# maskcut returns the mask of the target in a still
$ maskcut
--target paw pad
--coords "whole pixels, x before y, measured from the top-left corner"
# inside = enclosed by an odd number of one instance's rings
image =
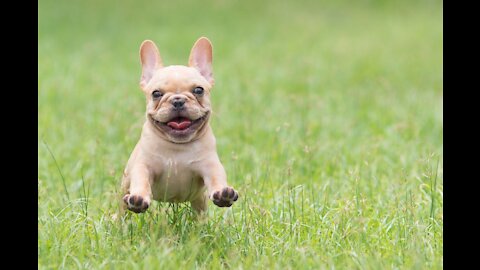
[[[238,194],[233,188],[229,187],[226,187],[221,190],[217,191],[216,191],[211,195],[214,204],[220,207],[230,207],[238,198]]]
[[[148,208],[150,203],[141,196],[137,195],[126,194],[123,198],[124,203],[127,205],[127,209],[128,209],[133,212],[137,213],[141,213],[145,212]]]

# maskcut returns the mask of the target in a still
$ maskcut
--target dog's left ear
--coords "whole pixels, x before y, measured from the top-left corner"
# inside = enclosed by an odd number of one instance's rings
[[[202,37],[197,40],[192,48],[189,59],[189,66],[196,68],[205,79],[213,86],[214,82],[212,66],[212,46],[210,41],[206,37]]]

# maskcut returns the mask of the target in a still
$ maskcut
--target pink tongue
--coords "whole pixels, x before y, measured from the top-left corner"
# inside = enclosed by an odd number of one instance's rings
[[[179,123],[172,121],[167,123],[167,125],[173,128],[173,129],[177,129],[181,130],[186,128],[190,126],[191,125],[191,121],[186,119],[183,120]]]

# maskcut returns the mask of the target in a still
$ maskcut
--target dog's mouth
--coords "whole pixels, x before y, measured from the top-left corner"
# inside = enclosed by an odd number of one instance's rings
[[[208,112],[203,116],[196,119],[192,119],[182,116],[177,116],[165,122],[161,122],[151,117],[152,120],[157,127],[163,131],[174,137],[185,137],[193,133],[202,127],[207,118],[209,114]]]
[[[173,119],[172,119],[168,122],[165,124],[175,130],[184,130],[191,126],[193,122],[189,119],[184,117],[177,117]]]

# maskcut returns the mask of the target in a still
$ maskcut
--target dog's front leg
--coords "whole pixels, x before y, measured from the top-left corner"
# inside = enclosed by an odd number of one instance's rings
[[[227,179],[225,171],[223,166],[218,159],[214,161],[209,163],[205,168],[203,172],[203,179],[208,191],[209,197],[213,202],[216,205],[220,207],[230,207],[238,198],[238,193],[231,187],[227,186]]]
[[[152,196],[151,183],[153,178],[152,174],[148,168],[143,164],[139,163],[134,165],[124,176],[124,184],[128,187],[126,193],[123,197],[123,200],[127,209],[136,213],[141,213],[146,211],[150,205]]]

